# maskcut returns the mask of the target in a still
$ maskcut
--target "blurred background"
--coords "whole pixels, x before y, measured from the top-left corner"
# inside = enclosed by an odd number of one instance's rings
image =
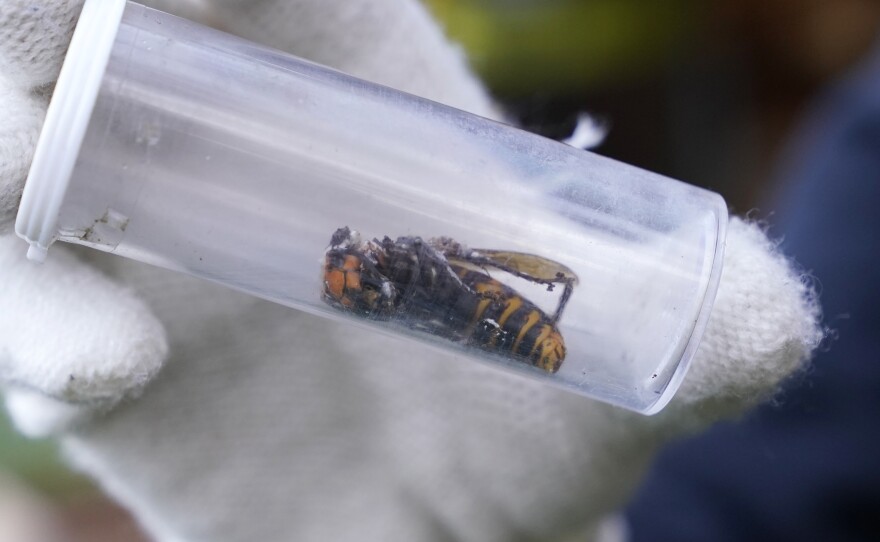
[[[720,191],[736,212],[749,211],[772,188],[767,185],[782,143],[809,99],[824,85],[850,68],[872,45],[880,23],[880,2],[873,0],[487,0],[427,0],[451,38],[464,46],[474,67],[498,98],[527,129],[555,137],[568,136],[578,111],[586,111],[609,123],[609,136],[598,152],[672,177]]]
[[[514,120],[532,131],[558,139],[570,135],[578,113],[589,112],[609,126],[609,135],[597,152],[668,176],[713,189],[724,195],[735,213],[772,216],[780,154],[808,104],[823,88],[846,72],[865,55],[880,32],[880,0],[518,0],[425,0],[450,37],[465,49],[473,65]],[[30,441],[16,435],[5,420],[0,421],[0,469],[58,511],[71,541],[140,540],[137,527],[90,484],[61,466],[53,443]],[[0,476],[0,507],[7,489],[15,485]]]

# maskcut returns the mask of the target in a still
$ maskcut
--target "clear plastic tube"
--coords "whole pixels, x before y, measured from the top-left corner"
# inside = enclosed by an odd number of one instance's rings
[[[210,280],[314,314],[402,334],[645,414],[659,411],[674,392],[698,344],[714,298],[720,272],[727,214],[724,201],[716,194],[388,88],[382,87],[130,2],[88,0],[67,57],[25,191],[15,230],[32,244],[30,256],[39,259],[54,240],[76,243]]]

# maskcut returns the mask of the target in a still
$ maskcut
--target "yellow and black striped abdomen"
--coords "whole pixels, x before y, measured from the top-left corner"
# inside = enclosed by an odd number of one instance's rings
[[[477,294],[466,333],[469,343],[484,349],[514,356],[551,373],[558,371],[565,357],[565,346],[561,335],[548,315],[513,289],[491,278],[485,273],[452,264],[453,269],[465,284]]]

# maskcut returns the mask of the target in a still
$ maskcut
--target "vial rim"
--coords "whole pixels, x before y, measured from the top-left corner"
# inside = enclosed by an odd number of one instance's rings
[[[716,299],[722,273],[729,215],[725,200],[720,195],[712,193],[716,203],[717,214],[716,233],[714,241],[714,250],[706,250],[707,258],[711,258],[710,271],[706,281],[702,300],[690,335],[676,368],[657,399],[643,410],[641,414],[650,415],[657,414],[666,407],[675,395],[685,377],[693,359],[702,341]]]
[[[46,259],[48,248],[58,237],[58,218],[95,104],[127,2],[123,0],[86,0],[83,7],[61,69],[38,141],[25,185],[15,225],[15,233],[29,243],[28,259],[40,262]]]

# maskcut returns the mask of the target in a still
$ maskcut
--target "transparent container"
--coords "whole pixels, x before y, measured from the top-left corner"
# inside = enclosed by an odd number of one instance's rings
[[[655,413],[669,401],[698,345],[714,299],[720,273],[727,212],[719,195],[498,123],[356,78],[131,2],[87,0],[56,89],[21,204],[15,231],[31,243],[29,257],[40,260],[55,240],[79,244],[206,279],[324,317],[400,334],[582,394],[643,413]]]

